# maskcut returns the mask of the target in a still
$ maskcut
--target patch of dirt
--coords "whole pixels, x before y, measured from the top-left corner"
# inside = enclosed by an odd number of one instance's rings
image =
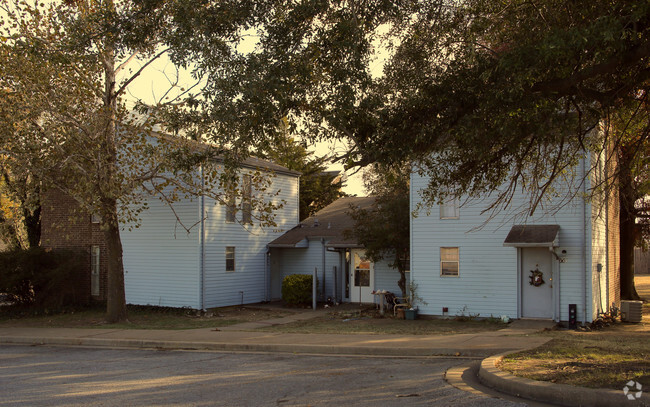
[[[286,310],[273,308],[266,308],[250,306],[232,306],[230,307],[226,307],[211,309],[199,317],[206,318],[236,320],[242,322],[252,322],[271,319],[281,318],[293,314],[294,312]]]

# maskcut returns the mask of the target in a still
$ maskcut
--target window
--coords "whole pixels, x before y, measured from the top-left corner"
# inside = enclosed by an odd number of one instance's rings
[[[459,199],[455,197],[450,197],[445,200],[440,206],[440,219],[459,219]]]
[[[100,296],[100,246],[91,246],[91,296]]]
[[[235,200],[235,196],[234,192],[230,191],[228,196],[226,206],[226,222],[229,223],[235,223],[236,205]]]
[[[225,257],[226,259],[226,272],[234,272],[235,270],[235,247],[226,247]]]
[[[252,224],[252,179],[251,175],[244,175],[243,179],[242,202],[242,222],[245,224]]]
[[[97,213],[93,213],[91,216],[91,223],[96,224],[100,223],[101,219],[99,215]]]
[[[441,276],[459,276],[459,247],[440,247],[441,271]]]

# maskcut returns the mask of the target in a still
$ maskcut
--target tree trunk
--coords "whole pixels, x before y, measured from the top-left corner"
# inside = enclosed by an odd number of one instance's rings
[[[396,262],[398,266],[398,270],[400,274],[400,278],[398,281],[398,285],[401,290],[402,294],[401,296],[404,298],[408,297],[407,290],[405,274],[405,261],[397,255],[396,256]]]
[[[117,177],[118,168],[117,153],[117,105],[115,63],[115,57],[112,44],[107,44],[104,53],[104,61],[105,89],[104,93],[105,125],[102,149],[105,158],[98,170],[98,181],[96,189],[101,197],[101,203],[102,225],[108,250],[107,285],[107,322],[112,323],[127,320],[127,313],[125,297],[123,257],[123,253],[119,228],[119,219],[117,209],[117,195],[119,195],[119,181]]]
[[[109,323],[113,323],[127,320],[127,315],[125,295],[123,259],[122,257],[123,253],[117,218],[117,208],[116,201],[113,200],[106,203],[112,206],[114,215],[110,222],[107,222],[104,233],[108,253],[107,254],[108,273],[107,278],[107,314],[106,318]]]
[[[34,248],[40,246],[41,228],[41,207],[40,205],[32,211],[25,209],[23,211],[24,221],[28,244],[30,248]]]
[[[621,299],[628,300],[638,300],[639,298],[635,288],[634,279],[634,261],[635,233],[636,212],[635,207],[636,196],[631,168],[633,157],[630,157],[631,153],[627,152],[625,148],[621,148],[619,156],[619,199],[620,205],[619,216],[620,224],[619,228],[620,234],[620,281]]]

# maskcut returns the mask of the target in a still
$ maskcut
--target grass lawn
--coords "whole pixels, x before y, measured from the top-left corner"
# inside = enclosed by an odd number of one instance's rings
[[[584,387],[622,389],[627,381],[636,380],[645,387],[650,387],[650,305],[646,302],[643,309],[644,313],[643,322],[639,324],[617,323],[600,331],[588,332],[566,331],[555,331],[544,333],[552,338],[550,342],[536,349],[511,355],[504,359],[500,367],[516,375],[532,379],[575,385]],[[640,297],[650,299],[650,276],[636,276],[635,281]]]
[[[470,320],[462,321],[442,319],[428,319],[406,320],[392,318],[392,311],[387,312],[385,317],[380,317],[374,307],[365,306],[361,308],[354,304],[344,304],[321,316],[307,320],[293,322],[289,324],[260,328],[260,330],[285,333],[350,334],[390,334],[425,335],[471,333],[490,331],[501,329],[508,326],[496,320]]]
[[[43,314],[38,315],[9,308],[0,309],[0,327],[57,327],[80,328],[133,329],[187,329],[226,326],[238,323],[278,318],[292,313],[288,312],[250,307],[242,307],[236,306],[219,308],[210,310],[204,315],[196,315],[195,311],[184,309],[138,306],[128,306],[129,323],[107,324],[104,319],[105,313],[105,307],[92,307],[61,313],[47,315]]]

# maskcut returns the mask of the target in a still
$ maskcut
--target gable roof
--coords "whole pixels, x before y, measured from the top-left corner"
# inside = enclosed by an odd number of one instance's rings
[[[273,241],[268,244],[269,247],[284,248],[289,248],[308,247],[307,239],[312,238],[325,238],[329,241],[325,246],[336,248],[361,247],[354,238],[346,239],[344,235],[344,231],[353,228],[353,219],[346,213],[350,210],[350,206],[366,209],[370,207],[375,201],[375,197],[342,197],[303,221],[298,225]]]
[[[239,165],[246,168],[268,172],[278,173],[297,177],[301,175],[301,172],[296,171],[275,163],[271,161],[252,156],[249,156],[240,162]],[[178,136],[174,136],[158,132],[153,131],[148,134],[152,137],[176,144],[180,146],[185,146],[197,152],[208,152],[212,149],[216,148],[214,145],[207,142],[194,140]],[[218,162],[223,162],[224,160],[222,156],[217,156],[213,158]]]

